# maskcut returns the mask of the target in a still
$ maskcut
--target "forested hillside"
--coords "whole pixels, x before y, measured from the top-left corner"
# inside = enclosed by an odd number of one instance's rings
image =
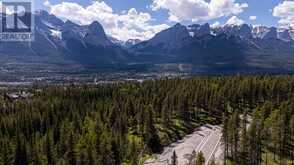
[[[294,76],[235,76],[233,77],[201,77],[189,79],[180,79],[148,81],[141,83],[131,82],[101,85],[32,87],[28,89],[17,88],[16,91],[27,90],[35,95],[29,99],[11,100],[5,97],[7,90],[1,89],[2,96],[0,100],[0,164],[32,165],[47,164],[65,164],[74,165],[79,164],[116,165],[125,164],[138,165],[146,155],[161,152],[164,146],[180,138],[202,124],[208,123],[213,124],[223,124],[223,140],[226,147],[225,157],[228,161],[244,165],[276,160],[276,163],[285,164],[293,160],[294,132]],[[250,123],[245,119],[252,118]]]

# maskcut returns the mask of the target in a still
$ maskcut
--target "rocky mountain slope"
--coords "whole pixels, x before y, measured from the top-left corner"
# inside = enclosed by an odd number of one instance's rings
[[[78,65],[81,67],[111,67],[113,64],[127,61],[128,52],[111,42],[108,37],[107,37],[101,24],[97,22],[93,22],[92,24],[85,26],[81,26],[69,21],[65,22],[45,11],[39,11],[35,13],[35,41],[31,42],[0,42],[0,54],[7,62],[12,61],[15,63],[26,63],[42,65],[46,68],[45,66],[51,64],[63,64]]]
[[[63,21],[55,16],[45,11],[39,11],[35,13],[35,42],[0,42],[0,63],[3,69],[13,69],[21,66],[22,69],[35,69],[47,71],[51,69],[58,70],[88,69],[96,68],[100,69],[109,68],[115,71],[120,70],[119,66],[125,65],[128,71],[130,65],[135,65],[139,68],[148,64],[146,71],[152,70],[160,71],[164,68],[170,68],[167,70],[178,71],[178,66],[189,66],[189,71],[199,71],[200,68],[204,72],[252,72],[260,70],[267,72],[290,72],[294,71],[294,29],[280,29],[273,27],[268,28],[263,26],[253,27],[250,25],[244,24],[239,26],[229,25],[221,26],[212,28],[209,24],[197,24],[186,26],[179,24],[155,34],[150,40],[142,41],[135,39],[131,39],[125,42],[120,41],[110,36],[107,36],[102,25],[98,22],[94,22],[89,25],[82,26],[69,21]],[[170,63],[177,67],[171,67]]]
[[[169,62],[178,63],[187,63],[192,64],[195,68],[204,67],[205,69],[218,71],[222,70],[229,71],[239,71],[244,72],[257,70],[272,71],[276,71],[278,72],[282,70],[291,71],[294,69],[294,42],[291,34],[290,29],[278,29],[274,27],[255,27],[245,24],[238,26],[227,25],[215,28],[211,28],[209,24],[199,25],[198,24],[187,26],[188,27],[178,24],[170,28],[157,34],[151,39],[138,44],[132,47],[132,51],[143,56],[158,54],[156,56],[167,57],[173,57]]]

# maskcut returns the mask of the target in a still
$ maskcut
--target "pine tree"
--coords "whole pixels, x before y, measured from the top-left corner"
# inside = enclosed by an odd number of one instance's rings
[[[133,139],[132,138],[131,147],[130,155],[131,159],[131,165],[137,165],[139,160],[139,159],[138,156],[139,158],[137,146],[135,140]]]
[[[172,160],[171,165],[178,165],[177,158],[176,151],[173,151],[173,155],[172,155],[171,160],[171,162]]]
[[[255,155],[256,151],[256,145],[257,147],[256,140],[256,134],[255,134],[257,130],[256,129],[256,123],[254,119],[253,120],[251,124],[248,132],[249,148],[249,155],[250,155],[249,159],[251,164],[255,164],[256,154]]]
[[[70,133],[70,135],[68,141],[68,147],[67,154],[67,158],[69,165],[75,165],[77,164],[76,157],[77,155],[75,149],[75,145],[73,133]]]
[[[247,159],[248,157],[248,139],[246,134],[244,130],[244,128],[241,133],[240,148],[240,165],[246,165],[248,161]]]
[[[49,132],[48,134],[47,132],[45,146],[45,151],[47,159],[47,164],[50,165],[54,164],[55,161],[53,160],[55,159],[53,145],[52,137],[49,136],[51,136],[51,132]]]
[[[228,142],[230,146],[230,151],[232,158],[232,159],[234,162],[238,162],[238,151],[239,135],[240,131],[239,130],[239,114],[236,110],[231,117],[228,122]]]
[[[180,113],[180,115],[183,121],[189,122],[190,120],[189,108],[188,101],[186,97],[180,97],[180,99],[178,105],[178,110]]]
[[[216,162],[215,157],[214,157],[209,161],[208,165],[217,165]]]
[[[291,152],[290,152],[292,163],[293,165],[294,163],[294,114],[292,114],[292,118],[291,118],[289,126],[291,134],[290,138],[291,140],[290,145],[291,143],[292,148],[291,146]]]
[[[279,110],[275,110],[271,115],[272,124],[271,131],[271,136],[272,142],[274,146],[274,160],[276,160],[276,156],[279,150],[279,147],[281,138],[281,134],[280,119],[280,115]]]
[[[100,153],[99,157],[98,164],[109,165],[113,165],[115,160],[114,159],[112,148],[112,143],[111,145],[112,139],[112,135],[108,132],[105,130],[103,130],[100,140],[100,148],[99,146]]]
[[[166,128],[169,128],[171,121],[171,113],[170,108],[168,104],[168,101],[169,97],[167,97],[164,102],[163,105],[161,112],[162,112],[161,116],[162,120],[163,123]]]
[[[11,155],[11,149],[9,143],[5,140],[3,144],[3,148],[1,150],[0,148],[1,153],[0,155],[2,155],[2,161],[3,165],[8,165],[12,164],[13,160],[12,161],[13,155]]]
[[[14,165],[28,165],[28,161],[26,148],[26,144],[23,142],[21,140],[19,136],[17,136],[17,141],[14,160]]]
[[[87,160],[89,165],[95,165],[95,160],[93,156],[93,153],[91,147],[88,147],[87,150],[87,156],[88,160]]]
[[[197,154],[196,156],[196,152],[194,149],[189,159],[189,164],[187,165],[193,165],[194,163],[194,159],[195,161]]]
[[[77,164],[82,165],[86,164],[85,165],[91,164],[89,162],[88,155],[86,154],[88,154],[85,150],[81,150],[79,153],[79,158]]]
[[[146,117],[145,124],[144,129],[145,127],[144,136],[145,140],[149,149],[154,153],[160,152],[162,149],[162,148],[159,136],[158,137],[157,129],[155,127],[154,121],[153,114],[151,106],[147,106],[146,111],[147,116]]]
[[[222,140],[224,144],[224,165],[226,165],[226,161],[228,157],[228,123],[227,116],[224,112],[223,117],[223,119],[222,124],[223,122],[222,126],[223,124],[222,135]]]
[[[205,158],[202,152],[201,151],[197,154],[196,163],[195,165],[205,165]]]
[[[32,151],[31,155],[32,159],[31,157],[31,165],[41,165],[42,163],[40,157],[40,152],[39,154],[36,148],[36,147],[35,145],[33,149],[32,147],[32,149],[31,153]]]

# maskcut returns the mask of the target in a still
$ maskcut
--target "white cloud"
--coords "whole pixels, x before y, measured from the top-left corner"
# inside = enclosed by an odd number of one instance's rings
[[[134,8],[128,10],[120,13],[115,13],[112,8],[103,1],[99,0],[98,1],[94,1],[88,6],[84,7],[76,3],[70,2],[64,2],[55,5],[51,5],[49,1],[46,0],[44,5],[49,5],[50,11],[53,14],[61,18],[70,20],[81,25],[86,25],[92,23],[93,21],[97,21],[101,23],[105,29],[106,33],[112,36],[121,40],[133,39],[137,38],[143,40],[151,38],[154,34],[160,31],[169,27],[168,25],[164,24],[156,25],[152,25],[153,19],[149,13],[139,12]]]
[[[249,18],[252,22],[253,21],[257,20],[257,16],[249,16]]]
[[[43,4],[45,7],[50,7],[51,5],[49,1],[50,0],[45,0]]]
[[[186,20],[190,20],[195,22],[198,21],[205,21],[231,15],[236,15],[243,12],[246,7],[247,9],[248,5],[247,3],[235,3],[235,0],[209,0],[211,1],[205,0],[152,0],[153,2],[151,8],[154,10],[164,9],[168,10],[169,14],[169,20],[171,21],[178,22]]]
[[[245,23],[245,21],[241,19],[236,16],[232,16],[226,23],[226,25],[241,25]]]
[[[280,18],[279,22],[278,23],[283,27],[294,27],[294,1],[288,1],[286,0],[274,7],[273,12],[273,16]]]

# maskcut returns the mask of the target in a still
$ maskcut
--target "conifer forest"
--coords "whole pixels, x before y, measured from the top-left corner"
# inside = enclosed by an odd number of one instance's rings
[[[156,153],[161,153],[166,146],[182,138],[190,133],[196,128],[206,124],[218,125],[222,127],[223,165],[258,165],[265,164],[290,165],[294,164],[294,76],[224,76],[222,77],[199,77],[183,79],[178,78],[174,79],[150,80],[142,82],[122,82],[94,85],[64,85],[32,86],[8,88],[1,88],[0,105],[0,165],[143,165],[146,159]],[[33,94],[30,98],[12,99],[6,94],[17,91],[23,91]],[[193,164],[202,165],[205,161],[201,157]],[[176,152],[173,157],[177,159]],[[173,164],[177,164],[175,160]]]

